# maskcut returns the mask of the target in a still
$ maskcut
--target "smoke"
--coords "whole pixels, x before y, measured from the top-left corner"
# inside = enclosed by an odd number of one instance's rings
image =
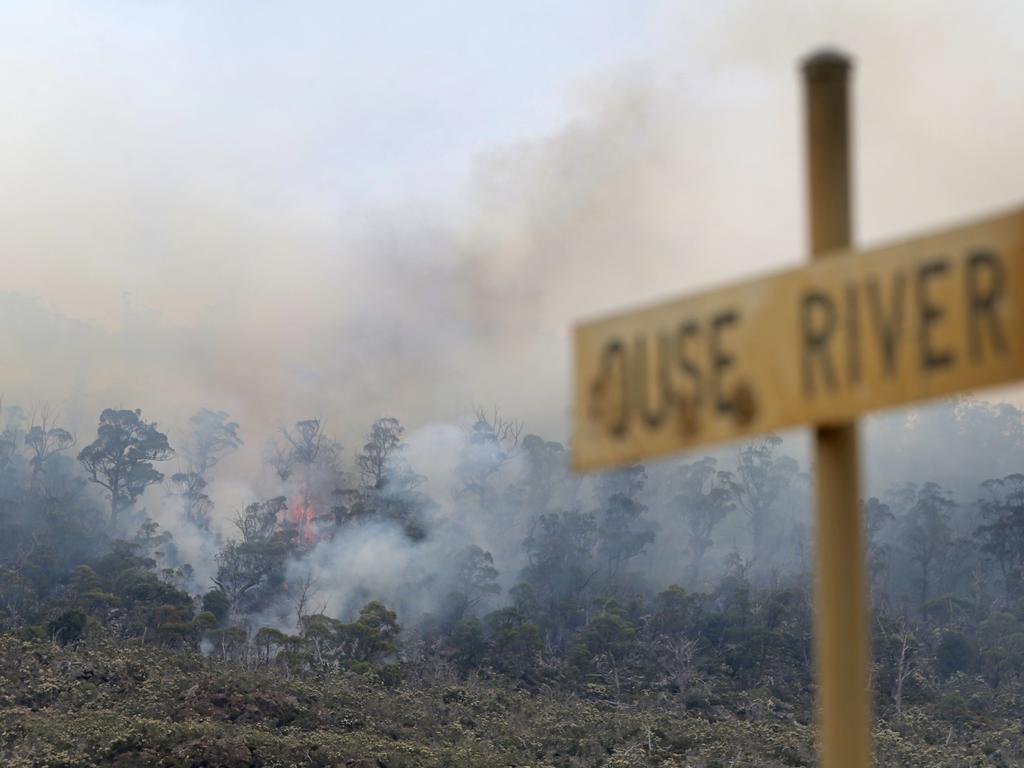
[[[521,546],[532,510],[502,501],[503,492],[523,476],[522,457],[513,453],[496,454],[493,445],[473,444],[468,424],[426,425],[410,434],[402,447],[400,462],[413,470],[419,481],[416,488],[427,502],[420,511],[423,538],[414,540],[394,521],[374,521],[335,532],[332,537],[319,540],[305,556],[289,563],[287,580],[290,585],[309,585],[308,602],[334,616],[352,616],[370,599],[377,599],[396,609],[404,621],[413,624],[429,616],[439,620],[450,603],[460,556],[471,545],[493,553],[505,588],[511,587],[525,562]],[[490,493],[487,505],[460,492],[465,482],[464,469],[484,463],[495,470],[488,474]],[[282,623],[286,626],[295,619],[290,615]]]
[[[377,526],[318,544],[288,580],[314,579],[330,610],[347,611],[367,594],[394,601],[416,616],[433,611],[446,592],[444,565],[460,547],[475,543],[494,554],[506,587],[524,565],[521,545],[536,509],[517,507],[499,494],[482,506],[455,495],[470,409],[491,402],[547,439],[565,441],[569,430],[569,328],[579,318],[797,263],[804,251],[797,57],[830,40],[856,55],[856,210],[861,240],[873,242],[1017,202],[1024,155],[1016,127],[1024,123],[1024,102],[1000,85],[1024,63],[1023,8],[1010,2],[985,6],[838,2],[827,5],[738,3],[693,5],[662,14],[651,26],[649,53],[562,89],[564,120],[545,131],[474,152],[458,189],[443,199],[357,194],[336,154],[359,155],[363,144],[335,148],[328,127],[361,119],[336,105],[331,76],[314,58],[285,59],[265,104],[254,96],[263,82],[227,65],[186,88],[162,70],[125,66],[144,61],[130,30],[67,11],[60,19],[87,29],[56,57],[57,36],[34,29],[38,49],[12,48],[17,67],[0,68],[0,106],[16,119],[0,128],[0,249],[5,255],[0,344],[4,397],[33,411],[49,403],[84,443],[104,406],[140,407],[180,444],[190,415],[201,406],[227,411],[241,424],[246,445],[213,472],[214,523],[210,537],[179,525],[174,500],[155,487],[145,496],[145,511],[174,533],[180,557],[196,566],[196,584],[208,584],[218,541],[237,535],[230,520],[245,504],[280,492],[263,461],[265,442],[283,425],[316,415],[341,442],[348,467],[373,419],[390,413],[411,427],[406,455],[434,503],[427,540],[412,544],[395,527]],[[864,431],[870,493],[880,493],[895,479],[946,477],[966,499],[975,480],[993,475],[993,443],[977,444],[943,408],[873,419]],[[644,562],[653,581],[679,579],[680,525],[668,492],[673,461],[651,466],[646,501],[663,534]],[[810,523],[805,486],[786,501],[786,531]],[[741,516],[726,524],[716,560],[748,543]],[[162,49],[185,60],[201,46],[185,24]],[[494,484],[509,489],[528,470],[521,455],[502,464]],[[806,442],[786,445],[808,471]],[[436,167],[422,158],[411,161],[410,177]],[[145,96],[150,87],[167,95],[163,109]],[[265,29],[245,45],[271,45]],[[723,468],[735,461],[732,447],[720,453]],[[589,480],[581,497],[592,504]]]
[[[289,563],[288,584],[301,585],[308,579],[311,586],[309,595],[311,612],[323,610],[329,616],[352,617],[366,602],[376,599],[397,610],[403,621],[413,624],[441,608],[447,595],[446,575],[451,556],[455,553],[447,543],[433,539],[414,544],[394,525],[370,524],[333,540],[320,542],[304,558]],[[287,628],[294,627],[294,614],[284,623]]]
[[[41,297],[35,308],[13,295],[0,309],[7,328],[4,392],[22,404],[75,397],[94,411],[112,402],[142,405],[167,425],[204,402],[229,411],[253,432],[265,433],[301,414],[316,413],[334,425],[343,443],[357,441],[375,413],[390,412],[412,425],[456,419],[474,402],[497,402],[538,430],[564,440],[568,430],[568,328],[579,318],[797,262],[802,255],[800,129],[796,58],[823,40],[834,41],[856,55],[857,216],[864,241],[875,241],[1014,202],[1024,161],[1014,130],[1024,109],[1005,89],[985,86],[1020,68],[1024,46],[1010,34],[1017,4],[996,5],[984,16],[956,6],[928,7],[926,23],[943,46],[921,47],[921,5],[841,3],[812,11],[799,4],[732,3],[714,10],[685,7],[660,18],[645,57],[600,73],[566,91],[565,123],[546,134],[477,152],[462,188],[448,202],[401,201],[356,205],[326,191],[318,201],[300,168],[260,167],[236,137],[212,137],[182,113],[169,122],[125,107],[117,93],[140,94],[138,80],[103,69],[104,61],[76,70],[75,63],[103,41],[122,42],[118,29],[75,15],[97,38],[83,37],[59,60],[19,47],[27,75],[5,87],[5,113],[23,116],[0,135],[6,174],[0,185],[0,248],[6,255],[5,289]],[[251,84],[215,74],[208,93]],[[253,122],[251,139],[266,141],[267,122]],[[123,42],[108,65],[137,54]],[[194,41],[173,37],[167,46],[194,47]],[[309,148],[327,155],[329,143]],[[285,69],[282,79],[305,71]]]

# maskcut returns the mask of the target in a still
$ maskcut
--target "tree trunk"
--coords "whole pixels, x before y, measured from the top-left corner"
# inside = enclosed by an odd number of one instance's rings
[[[119,486],[116,482],[111,485],[111,527],[114,528],[116,527],[119,510]]]
[[[920,606],[922,618],[926,617],[926,611],[925,607],[927,602],[928,589],[929,585],[929,564],[926,562],[922,564],[921,593],[920,598]]]
[[[900,639],[901,642],[900,651],[896,672],[896,679],[893,691],[893,697],[896,708],[897,716],[901,715],[902,709],[902,694],[904,681],[910,676],[910,668],[908,655],[910,638],[909,632],[905,630]]]

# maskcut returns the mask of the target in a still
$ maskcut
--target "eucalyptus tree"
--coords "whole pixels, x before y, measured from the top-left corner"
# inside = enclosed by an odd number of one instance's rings
[[[226,413],[203,408],[190,418],[190,432],[184,446],[185,470],[170,476],[176,487],[176,494],[181,498],[184,515],[187,521],[203,529],[208,529],[209,518],[213,503],[206,491],[210,481],[209,471],[224,458],[237,450],[243,444],[238,434],[239,424],[231,421]]]
[[[706,553],[714,544],[714,530],[735,507],[730,489],[731,475],[717,468],[714,457],[704,457],[700,460],[681,466],[677,472],[678,492],[672,502],[686,522],[689,530],[689,546],[691,558],[691,579],[694,584],[700,578],[702,564]]]
[[[96,439],[79,452],[78,459],[90,481],[106,489],[110,497],[111,524],[116,525],[120,512],[132,506],[148,486],[161,482],[165,476],[153,467],[153,462],[163,461],[174,455],[166,435],[158,430],[155,422],[147,422],[142,419],[141,410],[113,409],[107,408],[100,415]]]
[[[768,554],[766,543],[772,512],[781,495],[790,485],[799,472],[799,467],[795,459],[777,452],[784,441],[776,435],[768,435],[747,443],[739,452],[735,473],[729,480],[729,487],[736,506],[745,512],[750,520],[753,536],[753,561],[762,572],[767,566]]]

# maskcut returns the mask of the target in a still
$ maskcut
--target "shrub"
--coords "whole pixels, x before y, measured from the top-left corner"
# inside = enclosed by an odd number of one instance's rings
[[[87,622],[87,617],[81,610],[71,609],[61,614],[56,618],[50,621],[47,627],[48,632],[51,637],[63,645],[74,643],[82,638]]]

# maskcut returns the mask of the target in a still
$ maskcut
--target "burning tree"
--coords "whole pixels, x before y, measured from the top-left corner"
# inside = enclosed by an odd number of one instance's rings
[[[327,435],[319,418],[297,421],[292,430],[283,427],[279,433],[282,440],[274,440],[269,445],[268,461],[283,484],[290,484],[297,492],[297,499],[292,505],[287,519],[288,523],[297,529],[299,540],[306,544],[314,543],[318,536],[316,528],[317,509],[329,509],[328,499],[340,486],[340,472],[338,464],[341,447],[339,443]]]

